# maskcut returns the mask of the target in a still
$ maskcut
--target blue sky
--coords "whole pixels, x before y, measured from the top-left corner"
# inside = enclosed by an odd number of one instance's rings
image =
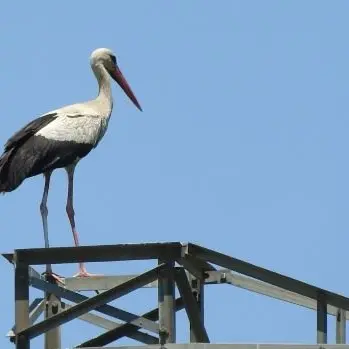
[[[345,295],[349,295],[349,283],[346,277],[349,222],[348,152],[349,48],[347,42],[349,2],[343,1],[188,1],[166,2],[154,0],[145,2],[130,1],[81,3],[64,1],[54,3],[4,2],[0,16],[1,46],[1,117],[0,140],[4,143],[15,131],[40,114],[64,105],[86,100],[96,95],[97,87],[89,65],[89,54],[97,47],[109,47],[115,51],[120,66],[145,111],[141,114],[129,101],[117,86],[113,86],[114,110],[107,134],[96,150],[81,162],[76,170],[75,201],[76,221],[83,245],[160,241],[191,241]],[[316,342],[315,312],[224,286],[207,288],[206,323],[212,342]],[[38,177],[26,181],[18,190],[0,198],[2,237],[1,251],[44,246],[39,209],[44,179]],[[65,211],[66,189],[66,173],[62,169],[53,175],[49,199],[49,231],[51,244],[55,246],[71,246],[73,241]],[[14,314],[13,269],[4,261],[0,266],[4,284],[0,307],[5,315],[0,318],[0,347],[9,347],[5,334],[12,325]],[[155,291],[145,290],[117,302],[119,306],[141,312],[156,305]],[[99,331],[77,320],[72,326],[63,329],[63,347],[70,347]],[[149,263],[118,263],[114,264],[88,264],[89,271],[110,274],[142,271]],[[187,337],[183,313],[179,318],[178,341],[185,342]],[[56,271],[68,276],[76,272],[76,265],[56,267]],[[334,338],[333,318],[329,321],[330,341]]]

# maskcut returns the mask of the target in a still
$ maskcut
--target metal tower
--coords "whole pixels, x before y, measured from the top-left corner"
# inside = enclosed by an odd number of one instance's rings
[[[139,349],[165,347],[169,349],[240,349],[279,349],[334,348],[349,349],[345,339],[346,335],[345,331],[349,308],[349,299],[343,296],[294,279],[192,243],[170,242],[166,243],[154,243],[29,249],[19,249],[2,255],[15,266],[15,324],[8,335],[18,349],[29,349],[31,339],[45,334],[45,349],[61,349],[60,334],[60,327],[72,320],[78,318],[106,330],[100,335],[77,345],[73,348],[101,348],[125,336],[136,340],[146,345],[141,347],[131,347]],[[204,290],[206,285],[215,285],[223,283],[228,284],[254,292],[315,310],[317,314],[317,344],[308,345],[208,344],[215,339],[208,336],[204,323]],[[138,275],[107,276],[86,278],[66,278],[63,285],[56,284],[51,280],[47,280],[32,267],[36,265],[87,262],[98,262],[136,260],[152,259],[157,261],[157,266]],[[158,307],[140,315],[106,304],[142,287],[156,287],[158,291]],[[190,326],[190,337],[187,344],[176,344],[176,311],[184,308],[188,317]],[[336,316],[336,344],[327,345],[327,314]],[[44,291],[44,298],[37,298],[29,302],[29,287]],[[80,294],[84,290],[98,290],[97,295],[90,297]],[[45,315],[44,320],[37,322],[43,311]],[[181,297],[175,299],[176,286]],[[110,321],[105,315],[122,321]],[[92,310],[96,311],[101,315],[95,315]]]

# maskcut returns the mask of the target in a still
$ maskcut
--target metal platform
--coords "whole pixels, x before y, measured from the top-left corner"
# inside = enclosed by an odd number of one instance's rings
[[[279,343],[273,344],[215,344],[189,343],[187,344],[166,344],[163,348],[170,349],[349,349],[349,345],[322,345],[318,344],[312,345],[288,344]],[[109,347],[105,347],[108,349],[158,349],[162,348],[158,345],[151,345],[147,346],[127,346]],[[88,349],[99,349],[102,347],[91,347]]]
[[[195,343],[190,343],[186,344],[167,344],[162,348],[170,349],[349,349],[349,345],[323,345],[317,344],[311,345],[289,344],[278,343],[274,344],[217,344]],[[109,347],[105,347],[108,349],[160,349],[161,347],[158,345],[151,345],[147,346],[127,346]],[[91,347],[88,349],[99,349],[102,347]]]
[[[349,308],[349,299],[343,296],[203,247],[190,243],[171,242],[165,243],[130,244],[116,245],[28,249],[21,249],[2,255],[15,266],[15,324],[8,335],[15,344],[17,349],[30,349],[30,339],[45,334],[45,349],[61,349],[60,336],[60,326],[74,319],[78,319],[95,325],[105,330],[101,335],[76,345],[75,348],[99,348],[126,336],[147,345],[147,348],[165,346],[169,349],[217,349],[230,349],[262,349],[288,348],[292,349],[346,347],[346,335],[345,331]],[[317,311],[317,343],[322,345],[256,344],[192,344],[195,343],[210,343],[210,339],[204,325],[204,290],[207,285],[223,284],[228,284]],[[65,278],[62,285],[46,279],[32,267],[36,265],[85,262],[108,262],[155,259],[159,265],[138,275],[107,276],[84,278]],[[140,315],[106,304],[142,287],[154,287],[158,289],[158,307]],[[176,342],[176,311],[184,308],[187,314],[190,326],[189,345],[171,344]],[[325,345],[327,341],[327,314],[336,316],[336,345]],[[34,299],[29,305],[29,287],[44,291],[44,297]],[[98,294],[90,298],[78,292],[86,290],[96,290]],[[180,297],[175,299],[175,287],[179,290]],[[43,312],[46,319],[37,321]],[[122,321],[109,320],[105,315]],[[90,313],[93,309],[100,314]]]

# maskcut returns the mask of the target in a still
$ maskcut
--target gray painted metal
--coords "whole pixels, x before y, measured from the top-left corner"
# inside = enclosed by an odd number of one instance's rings
[[[302,306],[310,309],[317,310],[317,304],[316,300],[294,292],[289,291],[277,286],[271,285],[262,281],[250,278],[239,274],[233,273],[228,269],[222,269],[218,271],[214,271],[215,268],[210,264],[198,258],[188,255],[187,258],[194,258],[206,272],[209,276],[205,280],[205,284],[214,284],[227,283],[241,288],[277,299]],[[137,275],[124,275],[122,276],[106,276],[90,278],[65,278],[66,288],[70,290],[87,290],[104,290],[109,289],[136,276]],[[328,314],[335,316],[337,315],[337,307],[328,304]],[[12,253],[3,253],[2,256],[12,263],[14,254]],[[30,267],[29,266],[30,275],[42,278],[40,274]],[[157,280],[143,287],[157,287]],[[349,313],[345,312],[346,319],[349,320]]]
[[[88,347],[89,348],[92,346],[102,346],[106,345],[127,335],[127,336],[131,333],[137,330],[137,327],[129,323],[127,323],[119,327],[109,331],[99,336],[80,344],[76,348]],[[159,310],[160,309],[156,308],[142,315],[143,318],[147,318],[155,321],[159,319]],[[178,311],[184,308],[184,303],[182,298],[177,298],[175,302],[175,310]],[[156,346],[159,348],[159,345]]]
[[[37,320],[42,313],[44,309],[44,300],[41,298],[35,298],[31,304],[29,306],[29,323],[32,324]],[[11,338],[15,337],[15,325],[13,325],[11,329],[7,334],[6,336]]]
[[[219,344],[197,343],[191,343],[189,344],[167,344],[165,349],[349,349],[349,345],[342,345],[316,344],[312,345],[294,344],[277,343],[269,344],[250,343],[242,344]],[[159,349],[159,345],[152,345],[148,346],[128,346],[108,347],[108,349]],[[89,349],[103,349],[100,347],[89,347]]]
[[[39,300],[39,302],[36,307],[31,310],[29,307],[31,314],[30,312],[30,317],[29,319],[31,324],[35,323],[36,321],[40,316],[43,313],[44,309],[45,303],[44,299],[37,298],[34,300]],[[34,303],[33,301],[32,305]]]
[[[15,337],[16,345],[16,349],[30,349],[30,342],[28,336],[19,333],[29,326],[29,276],[28,265],[20,263],[17,263],[15,267],[15,316],[16,338]]]
[[[60,299],[53,294],[46,293],[45,298],[45,319],[47,319],[62,311]],[[61,347],[61,331],[59,326],[58,326],[45,333],[45,349],[60,349]]]
[[[339,344],[345,344],[346,342],[346,320],[345,315],[346,317],[345,311],[341,309],[338,309],[337,311],[336,322],[336,343]]]
[[[225,283],[260,294],[276,299],[298,305],[313,310],[317,310],[317,301],[308,297],[295,293],[267,283],[234,273],[227,269],[216,272],[208,272],[209,276],[205,281],[205,284]],[[336,316],[337,312],[337,308],[328,304],[327,310],[330,315]],[[345,315],[346,319],[349,319],[349,315],[345,310]]]
[[[187,277],[183,268],[176,268],[175,277],[176,283],[180,294],[184,301],[185,308],[188,316],[192,331],[194,332],[195,338],[197,342],[202,342],[209,343],[209,338],[201,318],[200,309],[198,304],[193,294]]]
[[[317,343],[320,344],[327,343],[327,307],[326,298],[324,294],[319,293],[317,303]]]
[[[204,270],[196,265],[198,264],[193,263],[193,258],[190,258],[189,255],[187,255],[177,260],[179,264],[180,264],[193,275],[197,278],[199,279],[203,279],[204,277]]]
[[[80,315],[79,319],[81,320],[102,328],[107,330],[111,330],[122,326],[124,324],[113,321],[91,313]],[[156,344],[159,342],[158,337],[153,336],[139,331],[133,331],[135,332],[126,333],[125,336],[145,344]],[[62,303],[66,309],[71,308],[72,305],[62,302]]]
[[[276,299],[298,305],[313,310],[317,310],[317,301],[308,297],[301,295],[261,281],[232,272],[228,269],[223,269],[216,271],[206,271],[207,277],[205,280],[205,285],[228,284]],[[64,279],[66,288],[73,291],[80,291],[103,290],[109,289],[128,280],[129,280],[138,275],[137,273],[132,275],[110,276],[105,276],[90,278],[78,278],[70,277]],[[337,316],[337,308],[331,305],[328,305],[327,310],[329,315]],[[144,286],[158,288],[158,283],[156,280],[151,283]],[[344,310],[344,315],[346,319],[349,319],[349,313]]]
[[[83,291],[100,290],[98,291],[106,290],[121,284],[139,275],[140,274],[134,274],[130,275],[108,276],[98,276],[91,278],[83,278],[69,277],[64,279],[65,288],[74,291]],[[143,286],[147,288],[158,288],[158,283],[156,279],[155,281]]]
[[[19,249],[15,250],[17,262],[26,263],[31,265],[67,263],[90,262],[101,262],[112,261],[133,260],[156,259],[172,260],[181,257],[182,245],[180,242],[170,242],[166,243],[125,244],[111,245],[86,246],[74,247],[55,247],[47,248]]]
[[[194,275],[189,275],[189,280],[192,293],[198,305],[199,311],[200,320],[203,325],[204,323],[204,283],[202,279],[198,279],[193,276]],[[198,340],[193,329],[191,325],[190,326],[190,341],[191,343],[198,342]]]
[[[90,246],[62,248],[24,249],[16,250],[14,254],[3,254],[4,257],[16,266],[15,277],[17,287],[25,284],[24,279],[28,282],[28,273],[23,280],[23,275],[18,268],[22,265],[28,271],[28,264],[65,263],[111,261],[123,260],[160,259],[167,262],[176,261],[195,276],[195,280],[204,279],[204,284],[213,284],[226,283],[278,299],[303,306],[317,311],[317,342],[322,343],[327,343],[327,314],[336,315],[336,343],[345,343],[345,327],[349,309],[349,298],[314,286],[203,247],[193,244],[182,244],[178,242],[164,243]],[[28,284],[20,291],[16,291],[16,319],[22,324],[16,337],[17,341],[17,348],[29,348],[27,335],[32,331],[37,331],[42,326],[40,333],[77,316],[84,316],[78,312],[83,312],[93,309],[118,318],[128,318],[128,323],[112,329],[112,331],[121,328],[118,339],[125,335],[125,328],[131,333],[135,333],[140,338],[145,334],[139,331],[139,327],[149,328],[154,332],[159,333],[157,324],[144,318],[145,324],[140,321],[138,316],[98,302],[104,301],[103,295],[115,289],[120,290],[139,276],[104,277],[99,280],[80,279],[71,279],[70,287],[77,289],[97,285],[108,290],[99,295],[89,298],[78,294],[69,290],[69,277],[66,287],[49,286],[33,268],[29,267],[29,280],[33,286],[46,292],[51,292],[59,297],[63,297],[79,304],[67,309],[63,317],[59,318],[59,314],[28,328],[30,322],[28,304]],[[207,335],[200,312],[200,302],[195,301],[198,294],[192,291],[187,277],[183,268],[176,268],[176,279],[178,288],[183,298],[188,316],[197,341],[205,341]],[[159,286],[159,299],[164,290],[163,278],[159,283],[149,281],[139,287],[154,287]],[[171,312],[163,301],[164,310],[159,310],[164,323],[170,323],[169,316]],[[216,271],[213,264],[230,269]],[[158,338],[150,336],[148,343]],[[49,322],[53,319],[55,324]],[[138,320],[139,326],[135,326]],[[166,347],[171,346],[167,342]],[[88,316],[93,314],[83,314]]]
[[[95,310],[106,315],[128,322],[152,332],[158,333],[158,325],[152,321],[145,318],[142,318],[136,315],[121,309],[105,304],[95,309]],[[60,297],[75,303],[80,303],[89,299],[88,297],[49,283],[42,280],[36,278],[32,278],[31,283],[34,288],[44,291],[52,293]]]
[[[189,253],[189,243],[183,243],[182,252],[182,256],[180,257],[184,258],[192,264],[195,268],[199,270],[200,269],[203,271],[214,271],[217,269],[205,260],[200,258],[197,258],[196,256]],[[177,261],[181,264],[179,260]],[[198,275],[195,276],[198,277]]]
[[[159,315],[159,332],[160,344],[171,343],[176,343],[176,337],[175,296],[174,268],[175,264],[174,262],[171,262],[171,272],[167,273],[167,275],[163,275],[159,277],[158,297]],[[160,259],[158,263],[163,263]]]
[[[189,253],[194,255],[198,258],[202,258],[209,262],[245,275],[279,287],[284,289],[313,299],[317,299],[318,294],[321,293],[325,295],[327,303],[332,305],[335,307],[344,309],[349,311],[349,299],[343,296],[314,286],[306,283],[283,275],[238,259],[220,253],[194,244],[188,244],[188,249]]]
[[[113,288],[88,299],[76,305],[45,320],[31,326],[19,332],[18,335],[24,335],[31,339],[57,326],[65,323],[78,317],[83,314],[95,309],[100,306],[111,301],[121,297],[146,284],[157,278],[159,273],[168,269],[168,264],[163,264],[149,271],[148,271],[135,278]]]

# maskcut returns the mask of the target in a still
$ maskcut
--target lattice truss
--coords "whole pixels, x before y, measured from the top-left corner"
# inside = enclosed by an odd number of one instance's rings
[[[204,285],[228,284],[317,311],[317,343],[327,343],[327,314],[336,316],[336,340],[338,344],[345,343],[345,328],[349,307],[349,299],[343,296],[308,284],[223,254],[191,243],[170,242],[162,243],[135,244],[31,249],[22,249],[2,255],[15,266],[15,324],[7,335],[16,344],[16,348],[29,349],[31,339],[50,332],[52,336],[45,339],[54,341],[46,347],[58,346],[58,332],[54,332],[59,326],[78,318],[107,330],[100,335],[77,345],[76,348],[89,347],[102,347],[125,336],[146,344],[155,344],[176,343],[175,313],[184,308],[190,324],[190,342],[210,343],[210,340],[204,325]],[[85,262],[97,262],[154,259],[158,261],[158,266],[138,275],[107,276],[84,278],[65,278],[62,285],[46,279],[31,266],[36,265]],[[158,307],[140,315],[106,304],[142,287],[158,287]],[[35,298],[29,305],[29,286],[46,293],[43,298]],[[90,297],[80,294],[81,290],[97,290],[97,295]],[[38,322],[39,317],[44,311],[45,319]],[[113,321],[103,316],[108,316],[122,321]],[[179,298],[175,297],[176,286],[179,292]],[[99,314],[91,313],[94,309]]]

